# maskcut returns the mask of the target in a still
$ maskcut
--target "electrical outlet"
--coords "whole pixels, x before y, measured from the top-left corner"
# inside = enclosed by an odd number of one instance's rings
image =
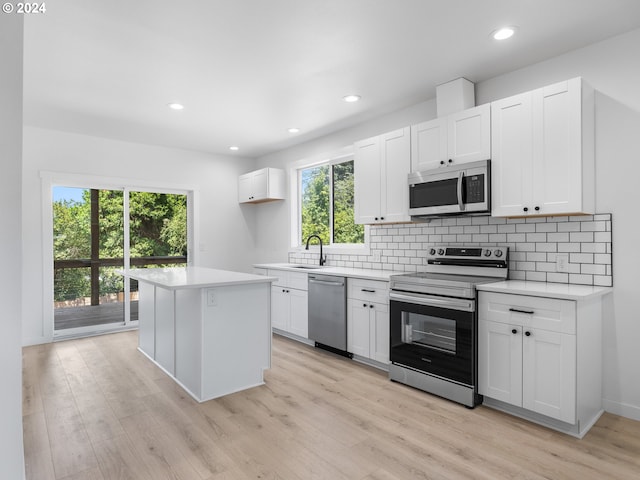
[[[373,257],[375,262],[380,262],[381,260],[381,250],[373,250]]]
[[[568,253],[558,253],[556,256],[556,271],[558,272],[562,272],[567,273],[569,270],[569,257]]]
[[[216,293],[214,289],[211,289],[207,290],[207,306],[216,306],[217,304],[216,297]]]

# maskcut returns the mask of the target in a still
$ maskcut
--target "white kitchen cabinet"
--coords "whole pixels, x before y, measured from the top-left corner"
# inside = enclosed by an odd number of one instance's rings
[[[599,300],[580,301],[480,291],[479,296],[478,360],[478,379],[479,391],[486,404],[580,437],[593,425],[601,413],[601,304]]]
[[[415,172],[449,165],[489,159],[491,158],[491,109],[489,104],[485,104],[443,117],[411,126],[411,170]]]
[[[306,273],[284,271],[282,270],[268,269],[268,276],[277,277],[277,281],[273,282],[271,290],[272,294],[271,310],[272,327],[282,332],[289,333],[302,338],[308,338],[308,308],[307,275]]]
[[[410,128],[408,127],[354,143],[355,145],[354,172],[354,208],[355,222],[361,224],[372,224],[410,222],[411,218],[408,214],[408,186],[407,177],[410,172],[411,161],[410,142]]]
[[[573,79],[493,102],[491,106],[492,156],[492,216],[562,215],[595,213],[594,118],[594,91],[580,78]]]
[[[240,176],[238,182],[238,199],[239,203],[260,203],[275,200],[285,199],[285,171],[273,168],[263,168]]]
[[[389,320],[388,283],[380,281],[349,278],[348,283],[347,314],[347,350],[353,354],[385,364],[389,364]]]

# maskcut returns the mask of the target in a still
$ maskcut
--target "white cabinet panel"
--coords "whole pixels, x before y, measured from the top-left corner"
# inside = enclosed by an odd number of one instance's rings
[[[491,158],[491,113],[490,104],[485,104],[447,116],[448,158],[452,159],[454,163],[463,163],[475,161],[484,160]]]
[[[576,418],[576,336],[536,329],[526,329],[523,336],[522,406],[527,409],[569,423],[574,423]]]
[[[286,292],[286,289],[280,286],[271,286],[271,292],[272,296],[271,301],[271,319],[272,327],[287,331],[288,328],[290,312],[290,307],[289,298]]]
[[[389,314],[389,309],[388,304],[371,304],[375,306],[370,313],[370,326],[371,330],[370,337],[370,357],[378,362],[389,363],[390,337]]]
[[[288,295],[289,293],[290,304],[289,331],[294,334],[304,338],[308,338],[308,292],[302,290],[290,289]]]
[[[407,179],[411,166],[410,137],[410,128],[408,127],[355,143],[354,174],[354,214],[356,223],[365,224],[410,222],[410,217],[408,213],[408,184]]]
[[[595,203],[594,122],[594,91],[578,77],[570,80],[497,101],[492,103],[492,172],[493,216],[557,215],[562,214],[594,213]]]
[[[369,305],[359,300],[349,299],[347,301],[348,318],[347,339],[347,351],[360,356],[368,358],[370,353],[370,318]]]
[[[491,108],[489,103],[446,116],[411,126],[411,170],[415,172],[454,164],[491,159]]]
[[[155,361],[173,376],[175,373],[175,349],[174,344],[175,340],[174,301],[174,291],[163,288],[156,287],[155,300]]]
[[[264,168],[239,176],[238,182],[238,199],[239,203],[259,203],[267,201],[285,199],[285,171],[273,168]]]
[[[436,168],[440,166],[442,161],[448,160],[447,127],[446,117],[444,118],[439,118],[411,126],[411,171],[416,172]]]
[[[155,358],[155,287],[151,284],[144,282],[138,282],[139,302],[139,348],[152,358]]]
[[[522,350],[521,327],[489,321],[479,321],[479,362],[478,366],[479,376],[479,393],[511,404],[522,405]]]

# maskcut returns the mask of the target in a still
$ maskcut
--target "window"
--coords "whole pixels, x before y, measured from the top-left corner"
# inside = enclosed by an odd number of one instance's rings
[[[320,236],[324,244],[364,244],[364,225],[354,224],[354,160],[331,162],[299,170],[300,200],[300,244],[304,244],[309,236],[315,234]]]

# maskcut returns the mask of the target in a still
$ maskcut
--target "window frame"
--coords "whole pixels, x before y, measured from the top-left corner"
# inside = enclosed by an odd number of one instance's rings
[[[305,160],[298,162],[291,166],[290,174],[291,198],[296,200],[291,202],[291,239],[290,252],[301,252],[305,251],[305,246],[302,241],[302,221],[301,217],[302,209],[302,198],[301,183],[302,171],[306,169],[327,165],[331,166],[342,163],[354,160],[354,152],[349,152],[324,157],[315,161]],[[330,213],[330,222],[331,242],[328,246],[323,244],[324,253],[342,254],[365,255],[370,255],[369,235],[369,225],[364,225],[364,241],[360,244],[347,244],[333,243],[333,223],[334,219],[333,204],[333,172],[331,168],[330,173],[330,180],[332,188],[330,188],[330,203],[332,207]],[[310,251],[319,251],[319,246],[315,243],[309,246]]]

